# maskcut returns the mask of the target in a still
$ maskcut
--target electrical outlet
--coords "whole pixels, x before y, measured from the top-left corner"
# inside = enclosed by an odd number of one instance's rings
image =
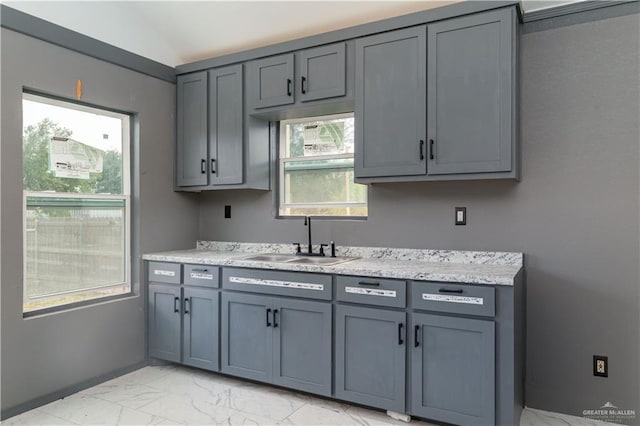
[[[455,225],[466,225],[466,207],[455,207]]]
[[[231,206],[229,205],[225,205],[224,212],[224,217],[227,218],[231,218]]]
[[[600,377],[608,377],[608,357],[604,356],[594,355],[593,358],[593,375]]]

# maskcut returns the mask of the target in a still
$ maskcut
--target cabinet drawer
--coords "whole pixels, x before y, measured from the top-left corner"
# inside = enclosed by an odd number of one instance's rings
[[[337,300],[342,301],[374,305],[392,307],[404,308],[406,305],[406,282],[400,280],[384,279],[365,277],[336,276],[337,294]]]
[[[412,282],[411,297],[411,304],[413,309],[462,314],[485,316],[491,317],[495,316],[495,288],[486,286],[476,286],[459,284],[424,282]]]
[[[148,264],[148,277],[149,281],[174,284],[181,284],[181,264],[150,261]]]
[[[217,266],[203,265],[188,265],[184,265],[184,284],[191,285],[216,288],[219,287],[219,269]]]
[[[332,281],[330,275],[277,271],[247,269],[227,268],[223,268],[222,277],[222,286],[226,289],[268,294],[308,298],[326,300],[331,300],[332,296]]]

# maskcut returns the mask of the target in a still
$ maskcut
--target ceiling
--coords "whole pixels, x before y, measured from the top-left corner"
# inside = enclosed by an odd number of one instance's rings
[[[307,36],[454,3],[461,0],[385,1],[237,1],[4,1],[5,5],[148,58],[173,67],[182,64]],[[554,1],[522,0],[523,7],[526,12],[573,2],[577,0]]]

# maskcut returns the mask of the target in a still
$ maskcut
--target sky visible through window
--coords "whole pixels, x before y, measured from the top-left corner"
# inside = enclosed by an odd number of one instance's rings
[[[70,109],[24,99],[23,104],[23,126],[36,125],[46,118],[48,118],[59,126],[73,131],[72,138],[93,147],[106,151],[110,150],[122,153],[122,123],[121,119],[98,114]]]

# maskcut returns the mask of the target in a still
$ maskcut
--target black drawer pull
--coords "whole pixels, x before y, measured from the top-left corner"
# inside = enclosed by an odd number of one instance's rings
[[[205,159],[201,159],[201,172],[202,174],[206,174],[206,161]]]
[[[278,309],[274,309],[273,314],[273,326],[274,328],[278,327],[277,319]]]
[[[287,79],[287,96],[292,96],[292,92],[291,87],[292,81],[291,79]]]
[[[461,294],[463,293],[463,289],[453,289],[441,288],[437,291],[439,291],[439,293],[446,293],[457,294]]]
[[[179,297],[175,297],[174,300],[174,313],[179,313],[178,303],[180,298]]]
[[[399,345],[403,345],[404,341],[403,338],[403,327],[404,327],[403,323],[399,323],[398,326],[398,343]]]
[[[271,324],[270,320],[269,315],[272,309],[268,308],[266,310],[266,326],[269,327],[271,326]]]
[[[420,160],[424,160],[424,140],[420,140],[420,150],[419,148],[420,156]]]
[[[307,77],[303,76],[301,78],[301,90],[302,94],[306,94],[306,78]]]
[[[208,269],[198,269],[194,268],[193,270],[192,268],[192,272],[199,272],[203,273],[208,272]]]
[[[185,298],[184,301],[184,314],[189,314],[189,298]]]
[[[378,282],[373,282],[362,281],[358,282],[358,285],[363,286],[367,286],[376,287],[380,286],[380,283]]]
[[[215,166],[215,161],[216,161],[215,159],[211,159],[211,173],[214,174],[216,173]]]
[[[420,343],[419,344],[419,339],[420,325],[415,325],[414,332],[414,347],[419,347]]]

